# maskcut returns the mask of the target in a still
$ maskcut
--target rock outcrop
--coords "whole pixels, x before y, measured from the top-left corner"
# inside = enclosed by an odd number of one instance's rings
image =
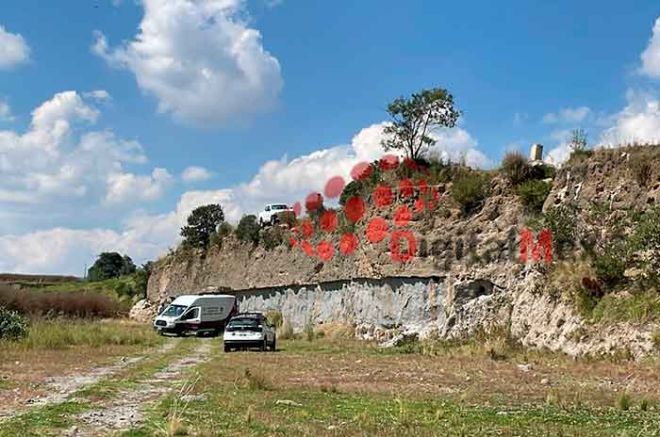
[[[659,327],[650,324],[639,326],[628,324],[598,326],[586,323],[566,296],[546,292],[546,267],[520,264],[519,259],[520,232],[529,219],[514,190],[502,177],[492,179],[489,195],[475,212],[465,214],[446,196],[445,201],[435,212],[416,215],[408,227],[417,239],[417,253],[408,263],[393,262],[387,241],[374,244],[363,242],[351,256],[335,256],[330,262],[323,262],[285,244],[270,250],[241,243],[231,237],[203,252],[180,250],[158,261],[148,284],[148,301],[158,303],[170,296],[211,290],[237,294],[244,309],[262,310],[277,309],[299,330],[310,324],[341,322],[353,325],[358,336],[386,341],[399,335],[434,336],[450,339],[466,338],[477,332],[503,329],[525,346],[551,349],[575,355],[612,353],[623,350],[635,357],[653,352],[653,334]],[[592,238],[596,245],[609,231],[610,219],[632,209],[642,210],[660,204],[660,147],[598,151],[591,157],[564,167],[558,171],[543,211],[567,204],[578,213],[574,226],[584,238]],[[640,152],[648,159],[651,169],[642,187],[629,163]],[[605,217],[597,223],[584,219],[596,205]],[[394,214],[394,207],[377,210],[378,215],[391,222]],[[571,256],[576,256],[584,249],[577,240]],[[363,240],[364,226],[359,226],[355,232]],[[450,183],[440,187],[440,192],[450,191]],[[370,210],[364,223],[377,212]]]

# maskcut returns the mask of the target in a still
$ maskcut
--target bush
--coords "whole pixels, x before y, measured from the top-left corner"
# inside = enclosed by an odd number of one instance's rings
[[[536,212],[540,212],[546,199],[550,192],[551,186],[549,183],[538,180],[532,180],[524,182],[518,186],[517,192],[523,204],[529,211]]]
[[[274,226],[261,232],[261,243],[263,247],[267,250],[271,250],[281,245],[284,241],[284,232],[282,228],[278,226]]]
[[[512,185],[516,186],[529,179],[532,173],[532,169],[528,162],[527,158],[521,153],[516,151],[506,153],[502,161],[501,168],[502,174],[509,180]]]
[[[11,311],[1,306],[0,307],[0,340],[18,340],[28,335],[28,324],[26,319],[15,311]]]
[[[461,206],[464,212],[469,212],[476,208],[487,197],[490,179],[487,175],[476,172],[464,172],[456,178],[451,188],[452,196]]]
[[[576,231],[577,219],[577,212],[575,207],[568,205],[561,205],[545,212],[543,216],[543,227],[547,227],[551,230],[553,239],[553,246],[560,255],[564,250],[574,247],[577,235]]]
[[[259,241],[260,227],[257,221],[257,217],[254,215],[244,215],[240,220],[237,227],[235,231],[236,236],[241,242],[251,243],[256,245]]]
[[[604,249],[602,253],[596,255],[594,260],[593,265],[597,278],[611,289],[625,280],[624,274],[627,264],[625,255],[626,251],[622,244],[612,244]]]

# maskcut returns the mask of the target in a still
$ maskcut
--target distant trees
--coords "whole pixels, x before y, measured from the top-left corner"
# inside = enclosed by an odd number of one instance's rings
[[[200,248],[207,248],[212,234],[215,233],[219,225],[224,222],[224,213],[220,204],[210,204],[195,208],[187,219],[187,225],[181,228],[180,234],[184,239],[184,244],[191,247]]]
[[[434,129],[440,127],[454,127],[461,113],[454,106],[453,96],[446,90],[442,88],[433,88],[415,93],[408,98],[399,97],[388,105],[387,111],[391,119],[391,124],[385,127],[384,132],[390,136],[381,142],[385,151],[394,150],[404,150],[408,158],[413,159],[419,158],[424,150],[437,142],[428,134]]]
[[[123,256],[116,252],[103,252],[98,257],[94,264],[88,269],[88,279],[91,281],[99,281],[136,273],[136,267],[131,258],[127,255],[123,255]]]

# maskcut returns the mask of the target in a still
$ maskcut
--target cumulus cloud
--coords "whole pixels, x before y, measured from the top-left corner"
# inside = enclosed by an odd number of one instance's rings
[[[0,70],[7,70],[16,66],[29,60],[30,53],[30,49],[23,37],[19,34],[13,34],[9,32],[0,24]]]
[[[278,60],[263,48],[260,31],[249,27],[244,17],[246,0],[142,0],[144,15],[137,34],[131,41],[112,49],[103,33],[96,32],[92,51],[113,66],[131,71],[135,76],[139,87],[148,94],[157,97],[159,111],[172,114],[176,119],[200,125],[218,125],[242,119],[247,116],[268,110],[273,107],[283,85]]]
[[[190,166],[185,168],[181,175],[182,181],[189,183],[205,181],[212,177],[212,173],[207,169],[203,167],[197,166]]]
[[[0,130],[0,172],[3,176],[0,180],[0,206],[5,215],[11,213],[16,224],[21,225],[28,221],[32,223],[51,217],[58,211],[78,210],[81,215],[87,209],[106,204],[115,206],[124,201],[153,200],[161,196],[173,178],[165,169],[157,169],[145,176],[127,172],[126,167],[144,164],[148,161],[141,144],[137,141],[120,139],[110,130],[89,130],[100,115],[100,111],[92,104],[96,101],[109,99],[108,93],[99,91],[90,94],[67,91],[57,94],[33,110],[30,124],[26,131]],[[45,206],[50,212],[46,216],[34,212],[42,211]],[[5,219],[0,229],[9,225]],[[126,190],[133,190],[129,197]]]
[[[558,111],[545,114],[542,121],[547,124],[573,124],[583,122],[591,113],[591,108],[584,106],[573,108],[564,108]]]
[[[151,175],[136,175],[132,173],[115,173],[108,175],[107,183],[108,187],[105,202],[108,204],[119,204],[143,201],[150,201],[160,198],[168,186],[170,186],[173,180],[172,176],[165,168],[155,168]]]
[[[660,17],[656,19],[652,32],[652,36],[647,47],[641,55],[641,73],[653,78],[660,78]]]
[[[618,113],[612,117],[613,125],[604,131],[601,137],[601,142],[607,145],[613,145],[631,143],[660,143],[660,97],[657,93],[629,90],[627,94],[627,105]]]

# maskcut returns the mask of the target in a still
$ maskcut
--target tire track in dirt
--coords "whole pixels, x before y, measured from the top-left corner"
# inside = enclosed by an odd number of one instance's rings
[[[154,351],[147,351],[140,355],[128,358],[124,357],[114,364],[108,366],[98,367],[86,373],[52,377],[47,381],[45,389],[49,394],[28,400],[26,405],[22,407],[5,410],[0,411],[0,425],[4,420],[8,420],[35,407],[41,407],[58,404],[67,400],[73,393],[91,386],[97,383],[101,380],[112,376],[123,370],[132,366],[138,363],[147,357],[156,354],[164,354],[172,350],[178,343],[180,339],[175,339],[168,341]]]
[[[178,359],[153,375],[148,379],[141,381],[135,388],[121,392],[111,400],[96,406],[91,410],[81,414],[74,421],[78,424],[68,432],[69,436],[91,436],[104,435],[132,428],[144,423],[146,406],[172,391],[176,383],[181,381],[183,374],[188,370],[210,359],[213,344],[213,340],[202,340],[197,348],[190,355]]]

